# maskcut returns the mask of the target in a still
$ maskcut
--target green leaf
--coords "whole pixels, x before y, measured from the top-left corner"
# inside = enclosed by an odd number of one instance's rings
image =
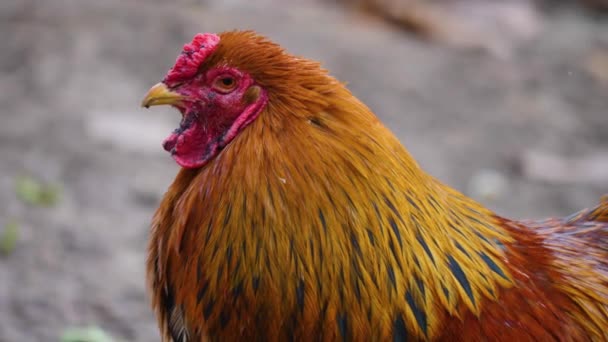
[[[40,204],[48,207],[53,206],[57,204],[60,196],[61,188],[57,185],[49,185],[44,188],[40,194],[39,202]]]
[[[41,184],[29,177],[22,176],[17,179],[16,186],[16,193],[19,199],[26,203],[31,204],[36,204],[39,200],[40,193],[42,188]]]
[[[71,328],[66,330],[63,334],[61,338],[61,342],[112,342],[114,341],[111,336],[106,333],[99,327],[91,326],[93,327],[79,328]]]
[[[16,246],[19,235],[19,225],[15,222],[9,222],[5,227],[0,237],[0,254],[5,255],[10,255],[14,250]]]
[[[48,207],[53,206],[58,202],[60,190],[60,187],[56,185],[45,185],[31,177],[21,176],[16,181],[16,196],[22,201],[27,204],[38,206],[44,206]]]

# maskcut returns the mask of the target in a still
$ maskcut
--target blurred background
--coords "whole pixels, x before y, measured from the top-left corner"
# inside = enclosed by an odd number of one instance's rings
[[[150,218],[178,168],[159,144],[179,122],[179,115],[170,109],[143,110],[138,106],[147,89],[161,79],[183,46],[197,32],[253,28],[285,46],[292,53],[316,59],[340,79],[392,129],[423,167],[435,176],[507,217],[524,218],[564,215],[596,204],[602,194],[608,193],[608,17],[608,1],[461,0],[406,0],[316,1],[178,0],[16,0],[0,2],[0,219],[0,341],[159,341],[156,323],[149,308],[144,281],[145,250]]]

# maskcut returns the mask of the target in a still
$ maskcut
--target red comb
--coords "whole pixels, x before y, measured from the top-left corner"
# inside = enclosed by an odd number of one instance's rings
[[[197,73],[199,67],[209,55],[213,53],[217,47],[220,40],[220,37],[214,34],[208,33],[203,34],[196,34],[191,43],[184,45],[183,49],[180,55],[177,59],[173,67],[169,71],[163,82],[167,84],[176,82],[180,82],[193,76]]]

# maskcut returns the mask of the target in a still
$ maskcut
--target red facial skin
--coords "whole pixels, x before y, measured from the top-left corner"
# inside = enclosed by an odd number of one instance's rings
[[[181,104],[176,106],[183,115],[180,125],[163,143],[164,149],[170,152],[178,164],[185,168],[196,168],[204,166],[211,160],[250,123],[257,118],[267,102],[267,95],[262,88],[259,96],[253,102],[247,103],[245,94],[252,86],[258,87],[255,82],[248,74],[231,67],[215,67],[195,75],[189,79],[176,83],[164,81],[171,90],[184,96],[185,100]],[[226,80],[231,80],[233,86],[226,86]]]
[[[268,97],[265,90],[258,86],[249,74],[228,66],[217,66],[201,71],[200,67],[204,62],[218,47],[220,37],[214,34],[196,34],[192,41],[184,46],[174,65],[162,82],[172,91],[181,95],[185,98],[174,106],[183,114],[180,125],[163,143],[164,149],[170,152],[178,164],[185,168],[198,168],[204,166],[211,160],[249,124],[255,120],[267,103]],[[222,82],[230,79],[230,86]],[[250,89],[256,91],[247,93]]]

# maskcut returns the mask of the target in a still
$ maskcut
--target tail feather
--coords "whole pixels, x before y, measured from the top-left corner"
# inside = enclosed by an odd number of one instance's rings
[[[590,220],[601,222],[607,222],[608,224],[608,195],[606,195],[601,198],[600,203],[597,207],[590,212],[589,217]]]
[[[608,223],[608,195],[606,195],[601,198],[599,205],[591,209],[585,209],[578,212],[570,216],[565,219],[566,224],[571,225],[575,225],[594,222],[601,223]]]
[[[570,235],[577,241],[581,248],[586,249],[590,254],[593,250],[602,252],[594,257],[599,257],[598,262],[608,269],[608,195],[602,197],[599,204],[594,208],[582,210],[564,219],[564,223],[560,232]]]
[[[553,284],[564,292],[581,310],[571,316],[586,327],[599,340],[608,340],[608,332],[605,328],[608,323],[608,196],[604,196],[596,207],[582,210],[568,217],[558,220],[549,220],[541,222],[539,227],[545,236],[545,244],[553,253],[552,267],[560,276],[552,279]]]

